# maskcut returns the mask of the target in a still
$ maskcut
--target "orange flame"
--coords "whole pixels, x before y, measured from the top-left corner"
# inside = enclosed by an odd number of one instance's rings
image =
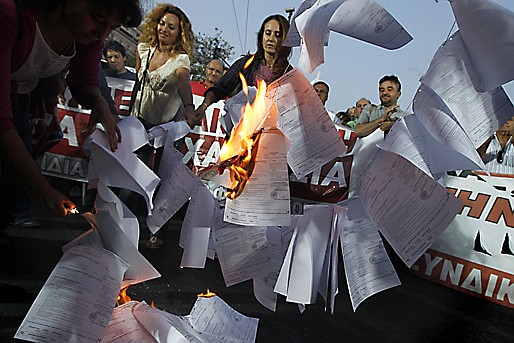
[[[251,63],[253,62],[255,55],[252,55],[247,61],[244,66],[244,69],[248,68]]]
[[[117,305],[121,305],[126,303],[132,300],[131,297],[126,294],[128,287],[128,286],[122,289],[121,290],[117,299]]]
[[[203,292],[197,295],[197,297],[211,298],[212,297],[216,296],[216,294],[212,292],[208,289],[207,288],[207,292],[204,294]]]
[[[232,183],[231,188],[227,194],[228,198],[233,199],[241,193],[246,183],[253,171],[261,131],[257,130],[265,118],[266,110],[266,104],[265,100],[266,88],[266,84],[263,80],[259,80],[257,93],[253,104],[246,103],[241,119],[238,124],[232,131],[229,140],[225,142],[220,151],[220,161],[230,161],[229,166],[231,179]],[[240,75],[244,86],[247,88],[243,76]]]
[[[154,303],[154,301],[153,299],[150,306],[153,308],[157,308],[156,307]]]

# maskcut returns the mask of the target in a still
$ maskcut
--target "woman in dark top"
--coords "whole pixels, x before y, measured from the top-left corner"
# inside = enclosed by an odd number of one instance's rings
[[[282,45],[289,28],[289,23],[286,18],[279,14],[275,14],[268,17],[264,20],[259,30],[257,37],[257,52],[253,55],[246,55],[239,59],[233,64],[222,78],[212,87],[206,90],[203,103],[196,110],[197,120],[204,116],[206,108],[212,104],[226,97],[242,88],[242,83],[239,76],[239,73],[243,74],[249,86],[257,86],[257,80],[263,80],[267,83],[273,82],[291,68],[288,59],[292,48]],[[249,66],[245,67],[249,62]]]

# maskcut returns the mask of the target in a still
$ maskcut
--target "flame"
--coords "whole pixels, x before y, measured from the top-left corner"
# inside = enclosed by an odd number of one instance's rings
[[[207,288],[207,292],[205,294],[203,293],[198,294],[197,297],[211,298],[212,297],[216,296],[216,294],[212,292],[208,289]]]
[[[128,287],[128,286],[122,289],[121,290],[117,299],[117,305],[121,305],[126,303],[132,300],[131,297],[126,294]]]
[[[153,299],[150,306],[153,308],[157,308],[156,307],[154,303],[154,301]]]
[[[223,161],[222,165],[229,168],[232,183],[231,188],[227,194],[228,198],[233,199],[240,195],[245,185],[252,173],[255,165],[255,159],[257,152],[260,135],[262,131],[258,129],[264,119],[266,112],[266,104],[265,100],[266,88],[266,84],[263,80],[259,80],[257,93],[253,104],[246,103],[243,114],[237,126],[233,129],[229,140],[225,142],[220,151],[220,161]],[[244,77],[240,75],[245,86]]]
[[[255,55],[252,55],[247,61],[244,66],[244,69],[248,68],[251,63],[253,62]]]

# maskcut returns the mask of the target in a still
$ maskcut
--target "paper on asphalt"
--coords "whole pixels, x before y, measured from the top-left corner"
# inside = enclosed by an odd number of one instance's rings
[[[255,342],[256,338],[259,318],[246,317],[232,308],[218,296],[214,296],[209,298],[201,297],[197,298],[188,318],[193,328],[200,333],[208,342],[219,343],[250,343]]]
[[[115,308],[111,318],[109,324],[101,341],[101,343],[155,343],[156,341],[144,327],[137,320],[132,313],[133,309],[139,302],[134,301],[130,301]]]
[[[274,288],[291,239],[298,220],[300,216],[293,216],[291,226],[275,227],[268,227],[266,233],[271,260],[270,263],[270,269],[268,273],[262,276],[253,278],[253,283],[254,295],[260,304],[272,311],[276,311],[277,297],[277,293],[274,292]]]
[[[346,148],[337,130],[312,86],[309,81],[300,71],[294,69],[269,85],[266,96],[274,101],[278,109],[279,117],[277,121],[277,127],[286,135],[288,147],[287,160],[296,177],[300,179],[312,172],[318,167],[345,153]]]
[[[457,1],[451,0],[450,3],[460,31],[467,50],[479,74],[483,88],[479,90],[491,90],[514,79],[514,65],[511,58],[514,54],[514,36],[510,34],[514,29],[514,13],[490,0],[461,0]]]
[[[401,156],[380,149],[370,163],[364,176],[365,180],[359,194],[370,218],[406,265],[410,268],[447,227],[461,208],[461,202],[436,181]]]
[[[182,121],[176,122],[170,122],[159,125],[153,127],[148,130],[148,136],[151,141],[151,145],[155,148],[161,147],[165,145],[167,140],[174,142],[182,138],[188,134],[191,130],[187,122]]]
[[[224,221],[239,225],[256,226],[269,226],[290,225],[290,209],[289,182],[286,155],[285,139],[281,132],[276,129],[265,129],[261,134],[259,144],[253,148],[253,153],[258,148],[253,172],[240,195],[234,199],[226,199]]]
[[[441,99],[429,88],[422,84],[419,88],[415,96],[413,104],[413,108],[415,115],[422,123],[425,129],[434,137],[439,141],[446,145],[448,149],[454,150],[476,164],[483,163],[475,148],[474,144],[468,136],[455,120],[451,112]]]
[[[324,42],[325,44],[330,19],[339,6],[345,1],[343,0],[331,0],[323,3],[319,1],[314,4],[295,19],[296,26],[299,33],[302,38],[300,56],[297,64],[297,68],[306,74],[310,74],[320,65],[324,63]]]
[[[271,259],[266,237],[266,227],[240,226],[230,224],[219,228],[213,228],[212,232],[216,251],[226,285],[229,286],[266,274],[269,270],[269,263]]]
[[[187,317],[175,315],[159,309],[153,308],[144,302],[141,302],[134,307],[133,314],[137,320],[150,334],[158,343],[166,343],[170,342],[177,343],[207,343],[208,341],[202,338],[200,334],[193,329]]]
[[[298,218],[294,227],[293,233],[290,240],[289,245],[278,276],[274,290],[277,293],[286,296],[288,291],[290,274],[291,272],[291,267],[292,257],[295,251],[296,240],[298,233],[298,226],[297,228],[299,218]]]
[[[337,32],[390,50],[401,48],[411,41],[412,37],[390,13],[374,0],[348,0],[341,4],[331,18],[328,27],[331,31]]]
[[[139,235],[140,231],[138,219],[120,199],[100,180],[97,186],[97,195],[94,206],[97,212],[104,211],[108,212],[117,225],[125,234],[130,242],[137,248],[139,244]]]
[[[331,306],[333,299],[335,302],[335,296],[338,290],[336,284],[336,288],[332,288],[334,282],[332,273],[333,269],[332,262],[335,260],[338,264],[338,253],[337,251],[340,231],[337,225],[337,217],[340,211],[345,211],[345,208],[333,204],[333,210],[329,240],[327,245],[321,273],[318,291],[325,301],[325,311],[330,308],[333,313],[333,308]]]
[[[155,207],[149,215],[146,220],[148,227],[152,233],[156,233],[189,199],[193,190],[199,180],[190,169],[182,163],[182,157],[184,156],[173,147],[174,142],[167,138],[160,164],[158,173],[162,180],[161,184],[155,198]]]
[[[104,133],[96,129],[92,135],[92,145],[88,168],[88,178],[90,185],[95,183],[100,177],[104,185],[128,189],[138,193],[144,197],[147,205],[148,212],[150,212],[153,206],[152,199],[154,193],[160,181],[159,177],[152,172],[137,156],[133,151],[129,149],[129,144],[120,144],[116,151],[112,152]]]
[[[122,288],[129,285],[153,279],[162,276],[138,250],[138,246],[133,245],[120,227],[115,222],[108,212],[100,212],[93,214],[87,213],[82,216],[94,227],[97,228],[102,239],[102,247],[112,252],[121,258],[129,264],[122,283]]]
[[[179,245],[184,249],[181,262],[179,267],[198,268],[204,268],[207,255],[210,232],[216,203],[210,191],[199,180],[193,191],[182,226]]]
[[[452,112],[460,125],[468,135],[476,148],[481,145],[504,123],[514,114],[514,107],[504,90],[500,87],[484,92],[476,92],[473,80],[480,66],[474,66],[467,55],[467,54],[458,31],[452,38],[438,49],[426,74],[421,78],[421,82],[432,89],[445,103]]]
[[[376,226],[375,226],[367,214],[360,197],[355,197],[340,204],[348,209],[338,217],[337,224],[340,227],[341,233],[340,239],[341,243],[345,273],[351,301],[354,312],[362,302],[373,295],[401,284],[397,274],[390,260]]]
[[[470,170],[483,169],[484,165],[477,152],[473,161],[452,149],[446,144],[439,141],[429,133],[417,116],[413,115],[402,118],[394,124],[385,139],[383,143],[378,147],[401,156],[408,160],[417,167],[435,179],[439,179],[446,171],[461,170]],[[469,150],[475,151],[473,148]]]
[[[306,205],[304,208],[304,213],[296,225],[298,230],[296,238],[294,250],[291,259],[290,273],[287,291],[287,301],[303,304],[311,304],[315,302],[318,289],[331,228],[333,209],[333,205]]]
[[[112,314],[120,288],[121,282],[128,265],[116,255],[98,246],[87,246],[83,245],[74,247],[66,252],[57,264],[42,288],[16,333],[14,338],[34,342],[49,342],[76,343],[99,342],[103,336]]]
[[[333,221],[332,226],[332,230],[330,238],[331,247],[330,262],[329,271],[328,269],[329,277],[329,281],[330,287],[329,292],[329,299],[328,305],[332,314],[334,313],[335,307],[335,298],[339,291],[338,277],[339,255],[339,251],[338,249],[341,231],[341,226],[337,224],[338,217],[342,216],[346,214],[346,208],[335,205],[334,208]]]

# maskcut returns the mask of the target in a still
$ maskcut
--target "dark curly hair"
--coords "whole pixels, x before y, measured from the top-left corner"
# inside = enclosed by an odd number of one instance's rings
[[[168,13],[176,15],[179,19],[179,36],[180,38],[175,41],[172,51],[173,54],[186,53],[191,59],[195,40],[190,20],[184,12],[179,8],[170,4],[158,4],[148,15],[145,21],[141,26],[142,34],[138,41],[142,43],[147,43],[153,46],[157,46],[158,43],[157,28],[158,23],[161,18]]]

